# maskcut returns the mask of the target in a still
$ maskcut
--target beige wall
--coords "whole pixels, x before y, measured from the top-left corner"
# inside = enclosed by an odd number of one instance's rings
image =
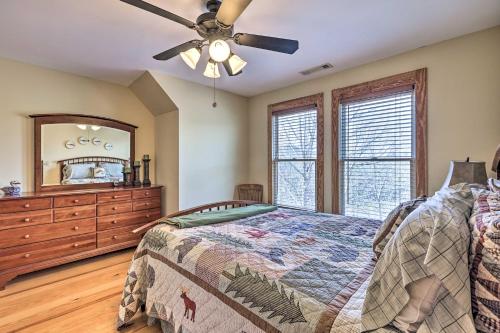
[[[179,210],[179,111],[172,111],[163,114],[156,117],[155,121],[156,129],[156,137],[157,157],[156,161],[157,179],[158,183],[165,186],[164,201],[163,205],[164,213],[172,213]]]
[[[33,178],[33,120],[27,117],[31,114],[44,113],[76,113],[108,117],[130,123],[139,127],[136,133],[136,156],[139,157],[148,152],[155,159],[155,129],[153,116],[128,88],[113,84],[8,60],[0,59],[0,155],[2,159],[0,166],[0,185],[5,186],[12,179],[20,180],[23,184],[23,190],[29,191],[34,189]],[[152,180],[156,179],[154,167],[152,172]]]
[[[424,67],[428,67],[428,148],[429,192],[432,193],[440,187],[447,172],[449,161],[453,159],[464,159],[469,155],[472,159],[486,161],[489,170],[494,152],[500,140],[500,26],[492,29],[422,48],[403,54],[306,82],[251,98],[249,102],[249,181],[267,185],[267,105],[320,92],[325,92],[325,203],[326,211],[331,211],[331,90]]]
[[[179,208],[184,209],[197,205],[215,201],[232,199],[235,185],[246,181],[248,174],[248,99],[227,92],[217,91],[217,108],[212,108],[212,97],[213,91],[208,87],[178,79],[158,73],[151,73],[178,108],[179,140]],[[168,154],[168,149],[164,149],[158,141],[158,154]],[[157,164],[158,171],[166,167],[162,164]],[[157,161],[169,160],[167,156]]]

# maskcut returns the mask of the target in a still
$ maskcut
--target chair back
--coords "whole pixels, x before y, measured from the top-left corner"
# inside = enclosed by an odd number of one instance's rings
[[[263,202],[263,185],[259,184],[239,184],[241,185],[237,185],[236,190],[238,198],[236,199],[241,200],[247,200],[259,202]]]

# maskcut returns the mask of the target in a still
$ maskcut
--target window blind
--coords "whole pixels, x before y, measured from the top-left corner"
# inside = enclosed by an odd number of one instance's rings
[[[273,115],[272,120],[272,137],[273,189],[273,202],[278,205],[297,208],[315,210],[316,206],[317,129],[317,110],[309,108],[304,110],[299,110],[288,112],[280,112]]]
[[[341,104],[340,127],[339,135],[340,139],[340,202],[342,213],[351,216],[384,219],[392,209],[402,202],[410,199],[415,196],[415,107],[413,91],[406,91],[381,97],[345,103]]]

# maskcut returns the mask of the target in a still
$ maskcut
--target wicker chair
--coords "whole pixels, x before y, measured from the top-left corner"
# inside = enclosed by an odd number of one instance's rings
[[[236,186],[236,192],[238,201],[239,200],[247,200],[259,202],[263,202],[263,185],[259,184],[241,184]]]

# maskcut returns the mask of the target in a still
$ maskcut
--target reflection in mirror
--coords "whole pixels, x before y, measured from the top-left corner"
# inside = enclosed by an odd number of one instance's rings
[[[41,155],[43,174],[43,186],[53,185],[88,184],[99,183],[118,182],[122,180],[122,167],[130,160],[130,132],[103,126],[82,124],[62,123],[60,124],[42,124],[41,129]]]

